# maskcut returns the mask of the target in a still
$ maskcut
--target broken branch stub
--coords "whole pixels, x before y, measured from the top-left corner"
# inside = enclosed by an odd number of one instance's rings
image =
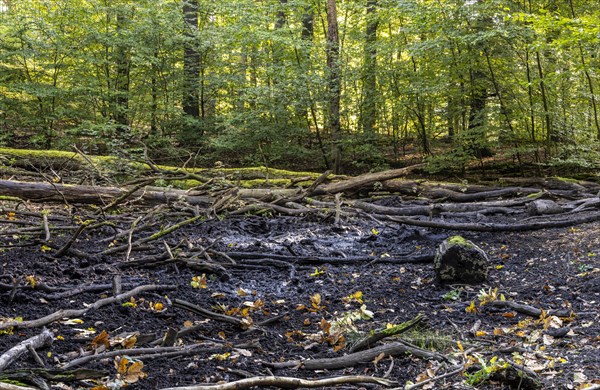
[[[486,280],[489,272],[489,260],[484,251],[472,242],[460,236],[453,236],[443,241],[438,248],[434,260],[434,267],[436,274],[440,281],[445,282],[479,283]]]

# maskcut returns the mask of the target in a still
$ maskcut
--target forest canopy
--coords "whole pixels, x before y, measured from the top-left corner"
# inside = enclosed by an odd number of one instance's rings
[[[0,145],[34,148],[80,149],[92,154],[140,153],[145,147],[155,159],[175,161],[195,152],[197,163],[211,165],[218,160],[231,165],[261,165],[359,171],[403,165],[406,153],[429,159],[429,170],[462,170],[469,164],[494,155],[518,166],[596,168],[600,165],[599,149],[598,74],[600,67],[600,8],[595,2],[580,0],[435,0],[218,0],[0,0]]]

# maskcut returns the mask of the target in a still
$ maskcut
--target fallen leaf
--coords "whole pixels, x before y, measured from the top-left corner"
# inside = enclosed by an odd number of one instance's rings
[[[92,349],[96,350],[97,349],[101,346],[105,346],[106,348],[110,348],[109,336],[105,329],[100,334],[95,337],[91,343],[91,345]]]

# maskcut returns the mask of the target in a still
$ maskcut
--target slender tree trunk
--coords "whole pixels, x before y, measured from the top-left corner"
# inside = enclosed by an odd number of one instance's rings
[[[367,19],[366,34],[364,52],[363,79],[362,125],[363,131],[369,139],[373,136],[377,119],[377,107],[376,103],[377,91],[377,35],[378,23],[377,12],[378,0],[367,0],[367,10],[366,15]]]
[[[600,124],[598,114],[598,110],[597,103],[595,95],[595,90],[593,80],[590,74],[587,63],[585,57],[583,48],[581,44],[578,44],[578,48],[581,62],[583,70],[590,92],[590,97],[592,108],[593,114],[593,118],[596,131],[596,137],[600,142]],[[569,0],[569,3],[573,19],[577,18],[576,17],[575,9],[574,7],[573,0]]]
[[[332,168],[335,174],[341,173],[342,157],[342,139],[340,119],[341,79],[341,75],[339,65],[339,41],[336,0],[327,0],[327,20],[328,24],[327,45],[328,88],[329,100],[329,110],[328,125],[332,139]]]
[[[129,106],[130,66],[128,56],[128,50],[126,45],[121,38],[116,49],[116,70],[115,93],[116,93],[114,118],[122,139],[128,139],[129,120],[128,116]],[[128,22],[127,18],[123,10],[118,10],[117,17],[117,34],[120,35],[125,28]]]
[[[198,10],[199,12],[198,0],[183,0],[184,33],[186,38],[184,46],[183,71],[183,110],[185,114],[195,118],[200,117],[200,83],[199,79],[200,75],[200,54],[196,41],[198,38]]]
[[[548,97],[546,85],[544,79],[544,74],[539,51],[536,51],[536,62],[538,73],[540,80],[539,84],[542,100],[544,112],[544,116],[546,128],[546,141],[556,141],[557,139],[554,133],[552,122]]]

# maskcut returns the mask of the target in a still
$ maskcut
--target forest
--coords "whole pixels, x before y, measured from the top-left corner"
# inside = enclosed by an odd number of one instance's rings
[[[200,167],[219,161],[231,166],[252,165],[309,169],[314,171],[363,172],[405,165],[406,155],[428,160],[430,172],[458,171],[492,156],[509,165],[539,174],[547,169],[586,170],[597,168],[600,131],[597,90],[600,48],[599,8],[594,2],[579,0],[437,0],[316,1],[312,0],[136,1],[112,0],[3,0],[0,4],[0,143],[9,146],[69,150],[74,144],[90,154],[135,153],[146,147],[158,161],[177,162],[194,153]]]
[[[346,389],[365,390],[472,389],[491,390],[600,390],[600,26],[600,4],[579,0],[0,0],[0,390],[139,390]]]

